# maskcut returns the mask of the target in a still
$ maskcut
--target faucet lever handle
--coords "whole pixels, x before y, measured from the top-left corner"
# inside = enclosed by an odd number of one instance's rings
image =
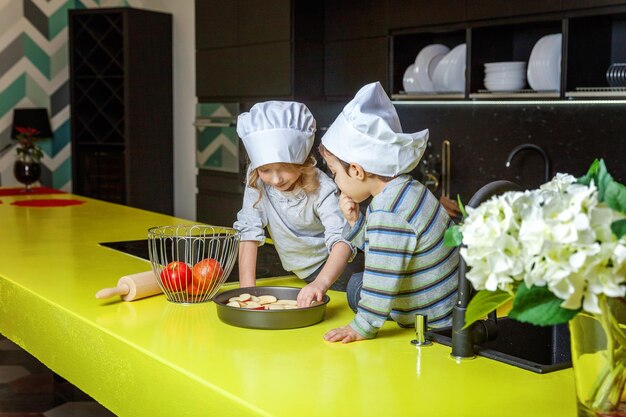
[[[428,322],[427,315],[416,314],[415,319],[415,331],[416,339],[411,341],[412,344],[418,346],[426,346],[433,345],[431,341],[426,339],[427,323]]]

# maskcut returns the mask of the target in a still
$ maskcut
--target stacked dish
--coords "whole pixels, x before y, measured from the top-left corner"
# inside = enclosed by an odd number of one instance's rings
[[[415,62],[406,69],[403,78],[403,87],[406,92],[435,92],[432,79],[435,69],[438,64],[450,50],[447,46],[439,44],[431,44],[420,50],[416,57]]]
[[[560,90],[561,61],[562,35],[561,33],[543,36],[535,45],[532,50],[529,60],[527,71],[527,77],[530,87],[539,91],[556,91]]]
[[[508,62],[501,62],[485,63],[485,73],[484,84],[487,89],[491,91],[514,91],[523,89],[526,84],[526,62],[520,61],[512,61]]]
[[[438,92],[465,92],[465,86],[466,51],[466,44],[462,43],[454,48],[441,59],[435,68],[432,79],[434,89]]]
[[[614,87],[626,87],[626,63],[613,63],[608,67],[606,74],[606,78],[609,86]]]

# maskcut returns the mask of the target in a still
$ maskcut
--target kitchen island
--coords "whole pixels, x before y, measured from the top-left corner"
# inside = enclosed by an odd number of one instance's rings
[[[164,294],[132,302],[97,300],[94,295],[101,288],[113,286],[121,276],[151,269],[147,261],[98,245],[99,242],[145,239],[148,227],[189,222],[181,219],[68,194],[0,197],[0,332],[119,416],[378,416],[576,416],[576,407],[572,368],[541,375],[481,357],[459,363],[449,357],[450,348],[439,344],[418,348],[410,344],[414,330],[401,328],[389,321],[376,339],[344,345],[325,343],[321,337],[328,330],[348,323],[353,316],[343,293],[332,291],[324,322],[302,329],[266,331],[238,328],[224,324],[218,319],[214,303],[181,306],[166,301]],[[19,207],[12,202],[49,198],[83,200],[84,204],[62,207]],[[301,282],[292,276],[260,280],[261,285],[301,286]]]

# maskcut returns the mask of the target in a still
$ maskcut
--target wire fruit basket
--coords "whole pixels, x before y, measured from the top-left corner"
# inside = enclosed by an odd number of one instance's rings
[[[240,237],[239,232],[231,228],[202,225],[175,225],[153,227],[148,230],[149,259],[158,284],[165,294],[168,301],[183,304],[203,303],[211,300],[228,277],[232,270],[237,256]]]

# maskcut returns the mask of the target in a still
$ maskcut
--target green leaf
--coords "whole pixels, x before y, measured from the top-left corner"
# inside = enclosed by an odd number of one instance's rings
[[[449,247],[456,247],[461,245],[463,237],[460,228],[460,226],[456,225],[452,225],[445,231],[444,238],[444,246]]]
[[[611,181],[607,186],[605,191],[604,200],[606,202],[607,206],[621,213],[626,214],[626,186],[623,185],[615,181]]]
[[[547,287],[537,286],[533,286],[529,288],[522,282],[518,288],[517,293],[514,300],[513,307],[508,316],[519,321],[541,326],[548,326],[567,322],[577,314],[579,310],[573,310],[561,308],[560,305],[563,301],[554,295]]]
[[[585,185],[589,185],[592,179],[595,179],[597,173],[599,169],[600,161],[597,159],[595,159],[588,170],[586,174],[582,177],[578,178],[577,183]]]
[[[614,183],[612,176],[608,172],[603,160],[601,159],[599,163],[599,167],[596,180],[596,185],[598,188],[598,197],[600,201],[605,201],[605,195],[611,183]]]
[[[467,217],[467,213],[465,208],[461,200],[460,194],[459,196],[457,193],[457,201],[460,211],[463,216],[463,217]]]
[[[507,302],[511,300],[513,296],[505,291],[499,290],[493,291],[483,290],[480,291],[473,297],[468,305],[465,316],[465,323],[463,329],[466,328],[476,321],[481,319]]]
[[[622,219],[614,222],[611,225],[611,229],[614,235],[619,239],[625,235],[626,235],[626,219]]]

